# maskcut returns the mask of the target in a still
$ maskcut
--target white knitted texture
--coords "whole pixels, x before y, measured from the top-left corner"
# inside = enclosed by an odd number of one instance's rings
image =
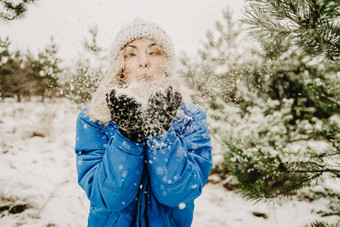
[[[175,70],[176,58],[175,53],[174,46],[172,41],[165,31],[157,25],[151,22],[146,21],[140,18],[136,18],[133,22],[122,27],[120,31],[118,32],[114,41],[112,45],[111,52],[111,63],[114,64],[120,52],[126,44],[136,39],[142,38],[151,39],[155,40],[158,45],[162,46],[164,52],[168,58],[167,66]]]

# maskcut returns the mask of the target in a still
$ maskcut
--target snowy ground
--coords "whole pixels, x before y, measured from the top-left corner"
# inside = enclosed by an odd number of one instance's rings
[[[0,226],[46,226],[50,227],[57,226],[86,226],[89,204],[85,194],[77,184],[77,179],[75,165],[74,143],[76,118],[79,110],[76,106],[67,100],[55,100],[43,103],[35,102],[18,103],[10,101],[0,102],[0,216]],[[316,212],[326,204],[319,201],[309,202],[291,200],[284,202],[282,206],[271,204],[253,204],[247,201],[234,192],[225,190],[220,184],[209,183],[204,189],[202,196],[197,198],[193,226],[197,227],[248,226],[254,227],[259,226],[263,227],[270,226],[304,226],[319,217]],[[265,214],[266,218],[254,216],[254,212]]]

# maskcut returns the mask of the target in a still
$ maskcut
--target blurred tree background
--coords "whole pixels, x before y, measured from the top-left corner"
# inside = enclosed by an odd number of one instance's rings
[[[222,19],[215,22],[215,27],[207,32],[205,41],[197,53],[197,58],[191,57],[184,53],[179,57],[180,64],[179,71],[186,80],[190,88],[198,93],[193,99],[206,110],[211,134],[215,142],[216,161],[212,174],[216,174],[228,190],[236,189],[248,199],[258,201],[274,201],[278,199],[294,197],[310,200],[325,199],[329,202],[327,208],[319,211],[320,217],[330,217],[340,222],[340,191],[331,183],[339,179],[340,175],[340,23],[340,2],[327,0],[318,1],[314,0],[288,1],[278,0],[252,0],[247,2],[244,12],[246,17],[243,21],[235,21],[231,12],[227,7],[222,13]],[[42,52],[35,55],[29,52],[10,51],[11,41],[7,38],[0,38],[0,92],[2,100],[13,97],[18,101],[27,100],[37,96],[43,101],[47,98],[66,97],[78,104],[85,105],[90,99],[106,69],[103,64],[105,48],[99,46],[97,41],[98,31],[97,26],[90,26],[88,35],[83,42],[84,51],[71,67],[65,67],[58,55],[58,48],[52,39]],[[323,221],[316,221],[310,226],[333,226]],[[32,1],[21,1],[25,4]],[[6,14],[0,12],[1,17]]]
[[[74,102],[81,106],[87,104],[91,99],[92,95],[96,90],[101,79],[104,75],[105,71],[105,55],[104,48],[99,46],[97,41],[98,33],[97,25],[89,26],[87,38],[86,36],[83,41],[83,45],[84,53],[81,53],[79,57],[76,61],[75,66],[67,71],[62,79],[61,93]]]
[[[36,2],[38,0],[15,0],[17,1],[9,0],[0,0],[0,19],[2,19],[8,21],[17,19],[22,18],[27,10],[27,6],[32,3]]]
[[[39,52],[36,56],[29,52],[25,53],[18,51],[11,52],[9,48],[11,43],[8,38],[0,39],[0,92],[2,100],[9,97],[16,97],[19,102],[24,98],[26,100],[30,100],[32,96],[40,96],[42,101],[47,97],[51,98],[52,97],[58,96],[59,90],[58,77],[62,71],[61,65],[61,60],[57,55],[57,47],[52,38],[50,43],[45,47],[43,51]]]
[[[10,51],[10,38],[0,39],[0,89],[1,99],[10,98],[15,97],[19,103],[22,99],[29,101],[33,97],[39,97],[42,102],[46,97],[50,99],[57,97],[66,97],[81,106],[89,102],[92,93],[96,90],[97,85],[104,73],[105,69],[103,53],[103,49],[98,46],[97,41],[97,28],[94,26],[89,28],[89,37],[84,38],[83,46],[86,53],[80,53],[73,67],[65,66],[62,61],[58,56],[58,47],[55,43],[52,36],[49,43],[42,51],[35,55],[28,51],[25,54],[20,51]]]

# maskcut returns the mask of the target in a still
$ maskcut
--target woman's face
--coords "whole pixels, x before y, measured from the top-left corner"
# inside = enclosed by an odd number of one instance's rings
[[[162,47],[153,40],[149,39],[137,39],[125,45],[124,64],[124,78],[126,83],[130,84],[134,81],[141,82],[139,81],[147,82],[155,80],[158,75],[164,74],[164,55]]]

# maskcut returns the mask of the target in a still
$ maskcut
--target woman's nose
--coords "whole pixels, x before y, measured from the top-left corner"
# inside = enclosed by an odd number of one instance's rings
[[[146,68],[148,68],[150,65],[149,60],[146,54],[140,54],[138,58],[139,67]]]
[[[139,66],[143,68],[148,68],[150,66],[146,63],[140,63]]]

